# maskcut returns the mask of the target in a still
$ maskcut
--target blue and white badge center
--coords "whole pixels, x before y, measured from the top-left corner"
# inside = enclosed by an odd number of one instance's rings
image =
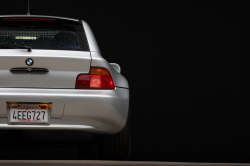
[[[29,58],[26,60],[26,64],[29,66],[33,65],[34,62],[33,59]]]

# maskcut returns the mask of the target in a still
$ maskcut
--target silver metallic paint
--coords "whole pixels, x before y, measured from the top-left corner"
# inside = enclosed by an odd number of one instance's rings
[[[82,22],[85,32],[88,42],[90,50],[91,51],[100,53],[100,50],[94,35],[90,27],[86,22],[82,20]]]
[[[121,73],[121,67],[116,63],[109,63],[113,69],[117,71],[119,73]]]
[[[1,101],[0,99],[0,117],[6,117],[7,113],[7,108],[6,101]]]
[[[75,83],[77,75],[81,73],[89,73],[90,67],[91,58],[89,52],[79,51],[72,51],[50,50],[42,50],[34,49],[31,53],[24,50],[16,49],[0,49],[0,72],[1,78],[0,87],[14,87],[51,88],[75,88]],[[36,67],[47,68],[50,72],[40,74],[36,73],[11,73],[10,70],[11,68],[20,67],[27,67],[25,61],[27,58],[31,58],[36,62],[31,67]]]
[[[115,88],[115,90],[90,90],[68,89],[39,89],[17,88],[0,88],[0,98],[1,104],[0,108],[3,108],[6,102],[52,102],[52,113],[53,111],[53,102],[62,102],[65,104],[63,116],[61,119],[57,119],[51,118],[51,126],[54,130],[57,125],[69,126],[64,129],[79,130],[84,130],[85,126],[91,126],[94,128],[92,132],[97,133],[110,134],[114,134],[120,131],[125,125],[128,114],[129,96],[129,90],[122,88]],[[20,125],[15,129],[29,129],[32,125]],[[4,110],[0,110],[0,114],[5,116],[2,118],[7,118],[7,113],[6,109]],[[0,125],[0,129],[7,129],[6,125]],[[49,128],[49,126],[45,126],[45,128],[37,127],[41,129]],[[4,120],[0,122],[1,124],[6,124]],[[13,125],[9,128],[13,129],[15,128]],[[84,125],[80,128],[79,125]],[[57,127],[60,129],[60,126]]]
[[[62,118],[64,110],[65,104],[66,103],[60,102],[53,102],[53,104],[51,110],[54,110],[50,112],[52,113],[51,114],[50,117],[53,118]]]

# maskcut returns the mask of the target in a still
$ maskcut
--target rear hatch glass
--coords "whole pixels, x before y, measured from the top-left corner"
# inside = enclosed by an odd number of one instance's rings
[[[12,44],[24,46],[30,46],[34,49],[66,50],[89,51],[89,49],[85,33],[83,27],[80,22],[55,19],[43,18],[38,18],[31,20],[24,18],[23,19],[19,18],[2,18],[0,21],[0,44]]]

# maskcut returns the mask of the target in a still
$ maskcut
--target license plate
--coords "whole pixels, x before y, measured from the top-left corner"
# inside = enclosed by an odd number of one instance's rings
[[[35,123],[46,123],[48,122],[49,112],[49,105],[47,104],[10,104],[10,115],[9,113],[10,118],[10,122],[14,123],[16,122]]]

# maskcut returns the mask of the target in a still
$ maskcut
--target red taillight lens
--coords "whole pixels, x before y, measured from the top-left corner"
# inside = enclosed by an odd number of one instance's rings
[[[99,68],[95,67],[90,69],[90,73],[88,74],[82,74],[78,75],[76,80],[76,84],[75,88],[78,89],[114,89],[115,87],[113,80],[108,70],[104,68]]]
[[[18,17],[16,18],[5,18],[2,20],[7,21],[55,21],[55,19],[47,18],[31,18],[33,17],[29,18],[27,18],[23,17],[25,18]]]

